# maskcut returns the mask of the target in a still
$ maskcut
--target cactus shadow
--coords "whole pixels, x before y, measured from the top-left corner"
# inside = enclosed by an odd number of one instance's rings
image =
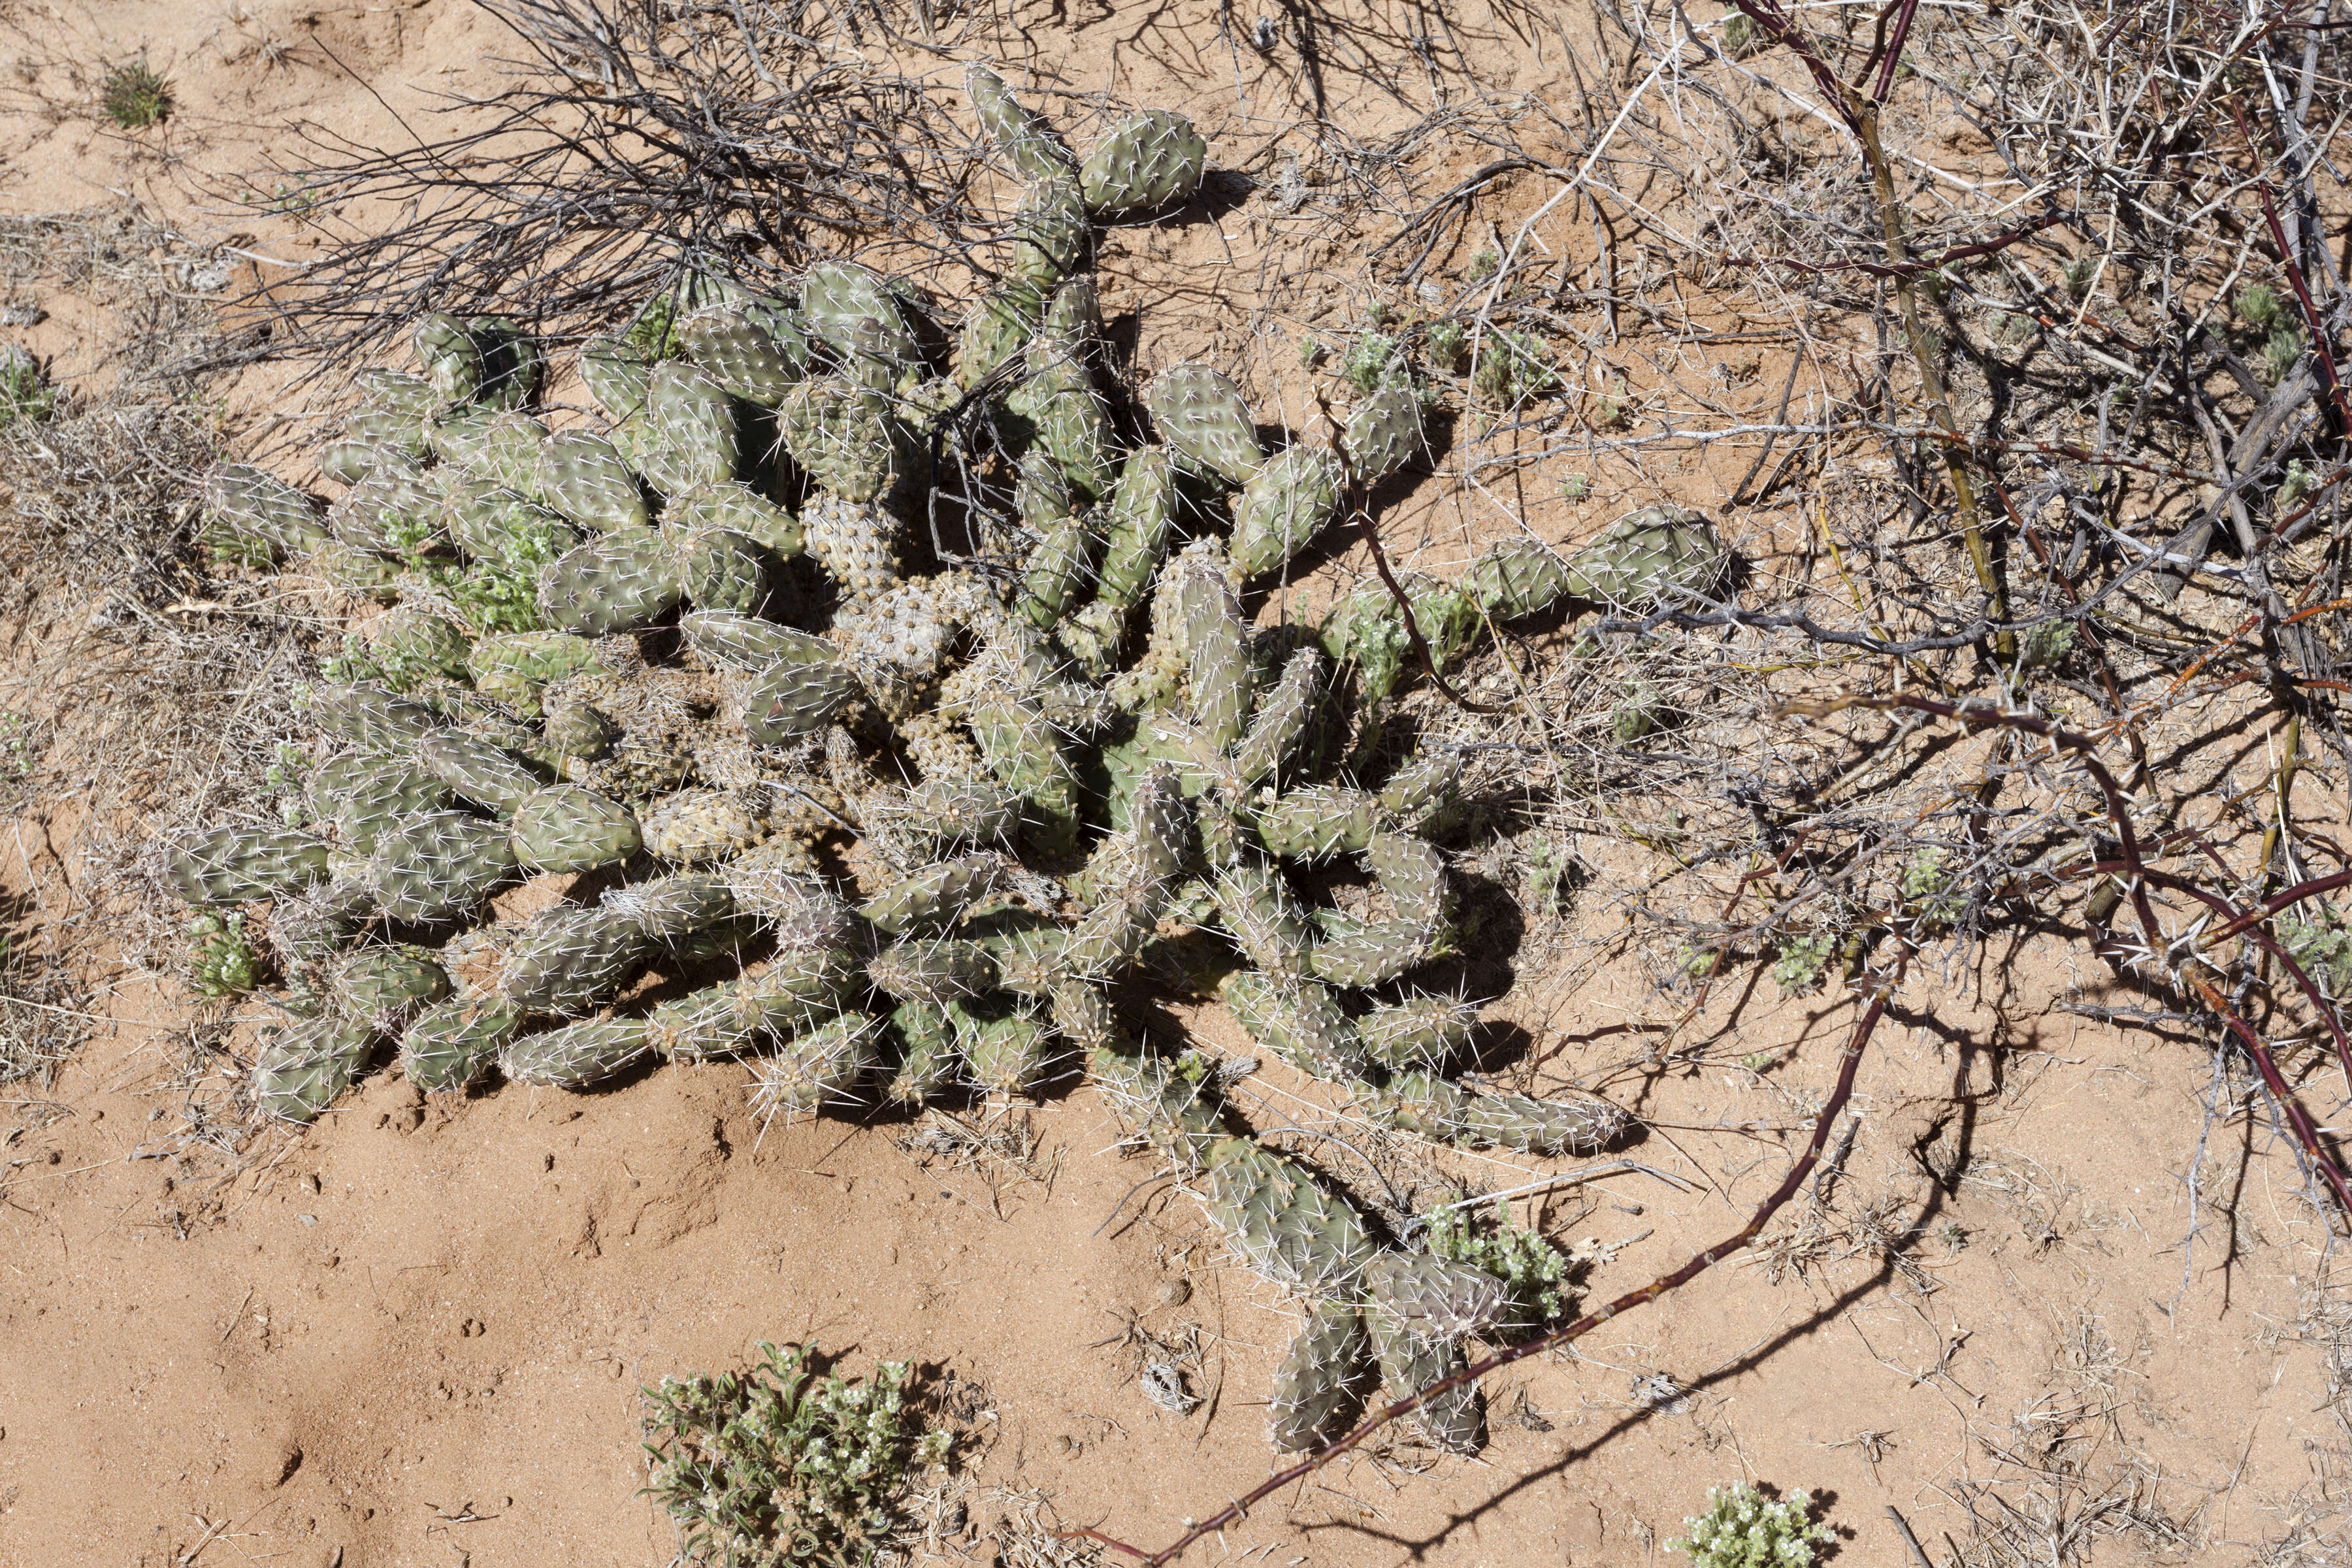
[[[1423,992],[1445,992],[1466,998],[1497,998],[1507,994],[1515,984],[1519,954],[1527,934],[1526,919],[1510,889],[1482,873],[1457,864],[1452,871],[1455,952],[1414,973],[1412,987]]]
[[[1122,218],[1104,226],[1112,230],[1149,227],[1185,228],[1216,221],[1242,206],[1260,189],[1259,183],[1240,171],[1213,168],[1205,172],[1201,184],[1192,195]]]

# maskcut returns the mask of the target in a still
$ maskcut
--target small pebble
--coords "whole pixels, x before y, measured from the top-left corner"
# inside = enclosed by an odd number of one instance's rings
[[[1053,1440],[1053,1448],[1057,1455],[1068,1455],[1076,1449],[1076,1444],[1069,1436],[1064,1435],[1055,1436]]]
[[[1168,1306],[1180,1306],[1189,1301],[1192,1294],[1192,1289],[1188,1279],[1180,1277],[1163,1282],[1156,1291],[1157,1300],[1160,1304]]]

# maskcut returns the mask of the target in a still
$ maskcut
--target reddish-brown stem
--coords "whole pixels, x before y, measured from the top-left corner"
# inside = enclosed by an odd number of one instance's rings
[[[1873,101],[1883,104],[1891,91],[1900,64],[1902,52],[1916,17],[1917,0],[1901,0],[1901,8],[1891,37],[1887,38],[1879,61],[1880,74],[1869,95]]]
[[[2305,273],[2293,254],[2267,179],[2257,179],[2254,185],[2267,226],[2301,311],[2335,419],[2336,433],[2340,437],[2352,437],[2352,406],[2347,406],[2346,393],[2334,361],[2324,321],[2311,296]],[[2230,110],[2251,157],[2261,157],[2241,106],[2232,96],[2229,101]]]
[[[2125,877],[2149,956],[2161,960],[2168,945],[2147,896],[2148,887],[2161,886],[2189,894],[2234,919],[2242,913],[2217,895],[2181,878],[2147,868],[2120,789],[2112,773],[2094,753],[2090,740],[2034,716],[1976,705],[1963,706],[1906,693],[1882,697],[1853,698],[1825,704],[1791,704],[1788,711],[1820,715],[1847,708],[1885,711],[1903,707],[1929,713],[1977,729],[2005,728],[2033,734],[2074,755],[2100,788],[2122,852],[2117,859],[2095,862],[2089,870]],[[2347,1220],[2352,1220],[2352,1184],[2318,1141],[2317,1126],[2293,1094],[2262,1039],[2201,978],[2186,978],[2252,1058],[2267,1089],[2310,1160],[2335,1194]],[[2301,968],[2264,933],[2255,933],[2255,941],[2282,960],[2336,1034],[2341,1058],[2352,1073],[2352,1044],[2347,1044],[2336,1014]]]
[[[2235,920],[2221,931],[2244,935],[2281,964],[2330,1030],[2348,1090],[2352,1089],[2352,1036],[2347,1036],[2337,1014],[2302,965],[2258,924],[2245,926]],[[2227,900],[2185,879],[2148,867],[2137,872],[2153,885],[2190,896],[2224,915],[2238,917],[2240,912]],[[2317,1144],[2315,1135],[2305,1141],[2307,1153],[2328,1172],[2333,1184],[2342,1186],[2344,1179]],[[2125,869],[2119,862],[2098,862],[2091,871],[2114,873]],[[2288,1118],[2301,1134],[2305,1127],[2295,1117],[2308,1118],[2296,1104]],[[2201,945],[2209,945],[2222,939],[2221,933],[2208,933]],[[2347,1202],[2347,1215],[2352,1215],[2352,1202]]]
[[[1844,1047],[1835,1084],[1816,1120],[1808,1146],[1780,1185],[1762,1203],[1739,1232],[1694,1257],[1679,1268],[1552,1332],[1476,1362],[1462,1372],[1382,1407],[1345,1436],[1281,1470],[1214,1515],[1192,1526],[1170,1546],[1151,1553],[1089,1527],[1058,1531],[1066,1537],[1090,1539],[1154,1568],[1172,1561],[1193,1543],[1246,1518],[1250,1508],[1358,1447],[1387,1425],[1417,1409],[1433,1396],[1472,1384],[1487,1373],[1569,1343],[1623,1312],[1654,1302],[1752,1243],[1779,1210],[1800,1190],[1822,1157],[1834,1121],[1851,1098],[1863,1052],[1883,1013],[1892,979],[1871,980],[1870,1001]]]
[[[2345,1213],[2352,1215],[2352,1184],[2319,1143],[2316,1126],[2288,1087],[2265,1043],[2223,1000],[2216,989],[2201,978],[2192,978],[2189,982],[2236,1037],[2254,1062],[2273,1099]]]

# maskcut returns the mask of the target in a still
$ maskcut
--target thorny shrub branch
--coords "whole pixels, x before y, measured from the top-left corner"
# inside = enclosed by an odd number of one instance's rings
[[[1789,704],[1784,712],[1817,718],[1845,710],[1917,711],[1978,731],[1999,730],[2029,733],[2074,756],[2098,786],[2116,835],[2119,856],[2090,863],[2084,873],[2123,877],[2142,935],[2146,956],[2171,968],[2177,944],[2165,934],[2147,895],[2152,885],[2193,896],[2233,922],[2226,930],[2243,931],[2281,960],[2336,1037],[2348,1083],[2352,1085],[2352,1043],[2347,1043],[2338,1014],[2308,976],[2269,936],[2254,931],[2252,923],[2336,883],[2337,879],[2321,879],[2282,895],[2285,901],[2253,918],[2221,896],[2188,879],[2147,867],[2124,793],[2111,772],[2095,755],[2095,742],[2036,716],[1982,705],[1952,703],[1910,694]],[[2343,1215],[2352,1222],[2352,1181],[2321,1142],[2317,1124],[2294,1094],[2267,1044],[2215,988],[2197,976],[2183,977],[2243,1047],[2313,1168],[2332,1192]],[[2094,929],[2098,951],[2119,967],[2132,966],[2136,957]]]

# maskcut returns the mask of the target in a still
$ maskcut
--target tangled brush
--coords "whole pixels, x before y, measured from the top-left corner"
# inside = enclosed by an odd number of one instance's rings
[[[1624,1123],[1611,1104],[1490,1092],[1454,1078],[1479,1009],[1412,988],[1414,972],[1452,951],[1445,835],[1459,817],[1460,750],[1381,745],[1390,697],[1418,666],[1458,656],[1486,626],[1582,599],[1633,607],[1711,588],[1727,557],[1695,514],[1645,508],[1569,559],[1528,542],[1491,550],[1450,584],[1415,577],[1341,601],[1318,627],[1252,626],[1241,600],[1423,447],[1420,403],[1409,385],[1373,390],[1349,412],[1338,450],[1267,449],[1239,387],[1201,363],[1161,371],[1134,410],[1114,403],[1100,368],[1093,252],[1098,223],[1180,204],[1200,189],[1210,149],[1181,114],[1148,109],[1118,124],[1082,161],[987,68],[972,67],[967,90],[988,138],[1029,192],[1004,237],[1009,264],[950,332],[925,317],[910,288],[843,259],[810,265],[792,299],[699,277],[575,352],[601,425],[551,431],[536,415],[547,374],[541,345],[509,320],[425,315],[411,334],[416,369],[365,372],[362,404],[319,466],[346,488],[330,506],[250,466],[214,473],[206,513],[219,548],[299,566],[378,606],[309,710],[322,737],[290,826],[220,828],[173,847],[167,878],[192,905],[253,906],[293,1019],[265,1044],[254,1078],[262,1108],[296,1122],[319,1116],[390,1041],[413,1083],[450,1093],[504,1080],[581,1090],[661,1061],[751,1060],[757,1102],[771,1114],[869,1114],[970,1097],[1031,1095],[1080,1064],[1134,1132],[1197,1180],[1208,1216],[1244,1263],[1311,1302],[1271,1405],[1277,1447],[1307,1447],[1344,1422],[1375,1378],[1414,1391],[1464,1365],[1464,1340],[1504,1329],[1510,1292],[1482,1269],[1383,1241],[1380,1225],[1303,1162],[1255,1142],[1220,1095],[1228,1075],[1202,1052],[1150,1050],[1120,1017],[1122,984],[1213,991],[1264,1049],[1338,1088],[1382,1125],[1442,1142],[1555,1153],[1601,1147]],[[1358,857],[1377,891],[1365,916],[1310,906],[1294,869]],[[483,920],[494,893],[546,872],[573,876],[569,899],[525,921]],[[1473,1452],[1483,1428],[1475,1386],[1421,1413],[1433,1441]],[[994,466],[1012,477],[1015,516],[989,514],[942,477]],[[651,1004],[646,974],[720,976]]]

